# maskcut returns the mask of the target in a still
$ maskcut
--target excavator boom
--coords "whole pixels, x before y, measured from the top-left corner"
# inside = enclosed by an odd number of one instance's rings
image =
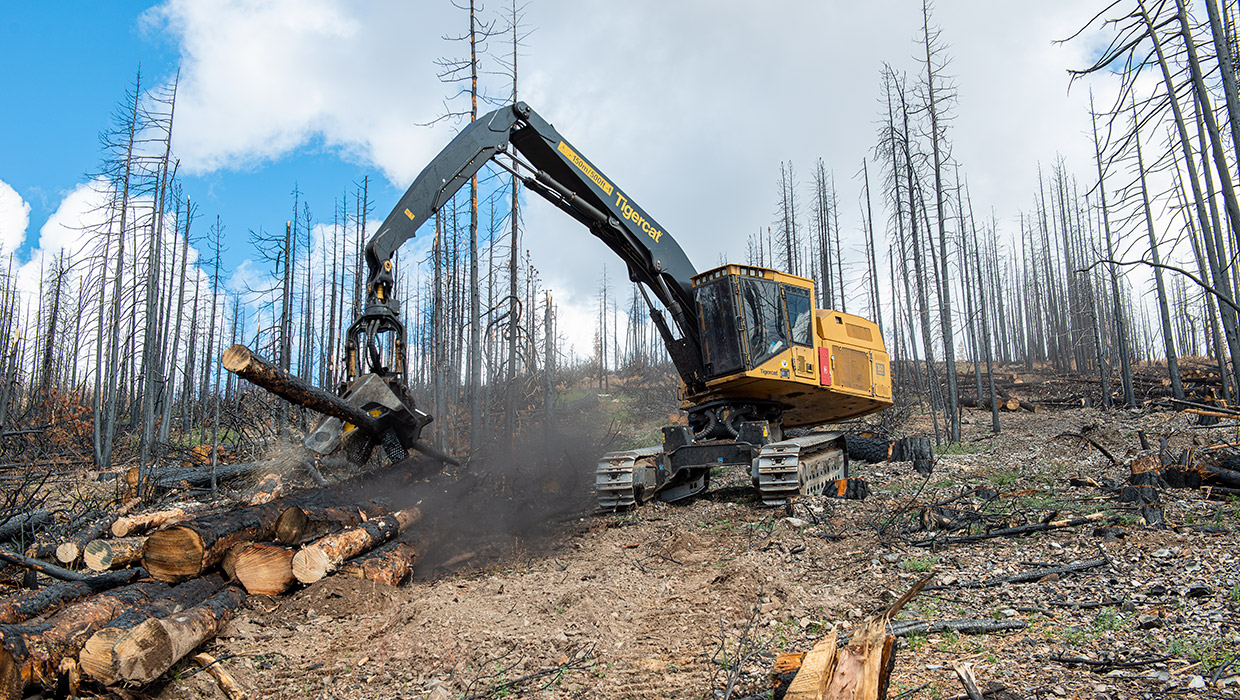
[[[421,172],[368,243],[366,257],[369,273],[366,310],[349,332],[350,374],[357,374],[356,354],[361,345],[361,335],[382,331],[396,331],[399,347],[403,347],[403,329],[397,319],[392,258],[398,248],[439,211],[484,165],[502,155],[512,156],[512,165],[500,164],[518,175],[529,188],[579,220],[625,262],[632,280],[641,284],[670,312],[678,334],[673,334],[657,309],[651,309],[674,363],[687,386],[701,388],[704,380],[699,341],[699,326],[691,279],[697,272],[676,240],[649,214],[561,136],[556,129],[525,104],[520,102],[493,111],[468,125]]]

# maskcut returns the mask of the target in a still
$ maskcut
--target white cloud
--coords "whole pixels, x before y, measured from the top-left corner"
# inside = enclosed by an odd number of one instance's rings
[[[772,222],[779,160],[793,159],[806,187],[813,162],[822,156],[839,186],[846,265],[860,275],[859,171],[878,136],[883,61],[918,78],[920,4],[890,0],[862,3],[771,3],[757,10],[750,2],[672,2],[649,0],[609,4],[541,0],[528,6],[527,25],[534,29],[522,60],[522,96],[674,235],[700,270],[744,255],[745,237]],[[457,89],[438,81],[435,57],[465,55],[466,44],[444,42],[441,36],[464,34],[468,17],[446,3],[412,3],[396,0],[350,3],[339,0],[170,0],[148,16],[155,27],[169,29],[180,43],[183,58],[175,145],[187,173],[253,166],[320,142],[377,169],[402,190],[451,136],[457,124],[418,127],[443,111],[444,97]],[[1082,66],[1093,47],[1087,40],[1056,46],[1091,15],[1073,0],[1024,3],[963,0],[940,4],[935,12],[960,98],[949,137],[980,213],[994,208],[1004,230],[1016,229],[1019,212],[1033,207],[1039,162],[1047,167],[1062,153],[1069,169],[1087,180],[1092,169],[1084,84],[1068,93],[1067,68]],[[538,201],[525,209],[525,243],[545,277],[561,287],[561,300],[591,300],[604,264],[619,286],[625,281],[617,259],[580,226]],[[501,77],[483,75],[492,92],[507,94]],[[490,49],[506,54],[506,42],[496,39]],[[878,168],[871,163],[872,186],[879,188]],[[377,202],[379,219],[393,202]],[[585,336],[573,340],[589,352]],[[880,225],[887,216],[876,202]]]
[[[14,253],[24,241],[29,221],[30,207],[14,189],[4,181],[0,180],[0,254]]]
[[[31,300],[36,297],[45,265],[63,251],[67,252],[71,257],[84,252],[84,247],[98,229],[105,228],[107,217],[105,206],[110,196],[104,183],[97,180],[79,184],[62,199],[56,210],[41,227],[38,243],[25,258],[17,273],[19,289]]]

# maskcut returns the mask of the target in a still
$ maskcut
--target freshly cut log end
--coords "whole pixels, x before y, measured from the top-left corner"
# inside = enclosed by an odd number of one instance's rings
[[[234,344],[225,350],[222,356],[221,361],[222,366],[228,371],[236,373],[246,368],[250,363],[252,357],[252,353],[249,348],[244,345],[238,344]]]
[[[325,537],[299,551],[293,558],[293,571],[298,580],[306,584],[315,582],[338,568],[344,561],[392,540],[405,528],[420,519],[421,513],[416,507],[369,520],[352,529]]]
[[[236,552],[234,563],[234,575],[250,595],[279,595],[287,591],[295,581],[292,562],[295,553],[290,549],[278,545],[262,543],[253,543],[231,550]]]
[[[318,548],[310,547],[297,552],[294,556],[292,562],[292,571],[297,580],[304,584],[313,583],[322,579],[330,572],[330,559],[324,551]]]
[[[71,564],[77,560],[82,553],[77,544],[73,542],[64,542],[57,546],[55,553],[56,559],[62,563],[67,564]]]
[[[191,528],[180,526],[176,526],[159,532],[148,538],[144,546],[142,558],[146,569],[157,579],[169,582],[177,582],[187,580],[200,574],[203,570],[205,549],[201,535]]]
[[[97,682],[108,685],[116,682],[119,678],[114,669],[114,660],[113,649],[118,640],[126,634],[128,630],[112,627],[107,627],[98,631],[88,639],[79,655],[79,661],[82,671]]]
[[[130,537],[110,540],[93,540],[87,545],[83,554],[83,561],[87,567],[95,571],[105,571],[122,568],[141,562],[146,537]]]
[[[199,605],[165,619],[151,619],[134,628],[128,636],[117,643],[114,649],[121,677],[132,682],[150,683],[203,642],[213,637],[234,613],[246,596],[240,588],[233,586],[221,591]]]

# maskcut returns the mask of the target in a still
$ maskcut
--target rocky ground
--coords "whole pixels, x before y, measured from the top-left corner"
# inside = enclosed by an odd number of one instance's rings
[[[962,693],[951,663],[969,661],[988,697],[1149,698],[1181,694],[1204,698],[1240,696],[1240,535],[1240,504],[1206,499],[1198,491],[1166,490],[1161,493],[1168,529],[1147,528],[1135,508],[1118,502],[1115,492],[1073,479],[1123,483],[1130,472],[1124,462],[1141,453],[1138,429],[1148,435],[1154,449],[1165,436],[1170,450],[1240,440],[1238,428],[1199,428],[1182,413],[1079,410],[1004,414],[1002,434],[989,435],[989,414],[969,411],[964,442],[940,451],[936,472],[924,479],[907,464],[853,465],[874,491],[864,502],[811,497],[786,508],[763,508],[753,500],[743,474],[717,475],[710,496],[682,505],[654,504],[632,513],[564,518],[537,544],[508,539],[503,551],[426,568],[415,582],[395,589],[351,579],[330,578],[279,600],[255,597],[208,649],[257,698],[742,698],[771,692],[770,664],[780,652],[807,651],[832,625],[845,632],[928,574],[931,585],[900,613],[898,620],[1005,622],[1020,629],[977,635],[948,631],[906,635],[897,652],[891,697],[946,698]],[[951,500],[949,513],[978,511],[992,528],[1099,514],[1097,521],[1017,538],[928,547],[917,544],[934,534],[920,530],[923,507]],[[213,679],[185,665],[147,694],[165,699],[221,697]],[[1114,462],[1083,439],[1063,432],[1084,434],[1116,458]],[[1019,573],[1023,583],[995,583]],[[1087,569],[1055,572],[1055,568],[1075,564]]]

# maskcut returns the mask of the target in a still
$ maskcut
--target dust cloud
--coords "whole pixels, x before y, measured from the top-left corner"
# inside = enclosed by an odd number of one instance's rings
[[[396,508],[418,507],[424,517],[403,535],[415,545],[421,555],[414,575],[424,579],[461,566],[472,568],[499,565],[542,554],[572,532],[582,527],[581,519],[595,512],[594,474],[600,455],[612,448],[616,433],[600,411],[586,409],[559,416],[550,426],[540,423],[519,430],[513,437],[511,449],[501,439],[463,461],[463,466],[441,468],[437,461],[419,454],[356,482],[348,494],[355,500],[378,500]]]

